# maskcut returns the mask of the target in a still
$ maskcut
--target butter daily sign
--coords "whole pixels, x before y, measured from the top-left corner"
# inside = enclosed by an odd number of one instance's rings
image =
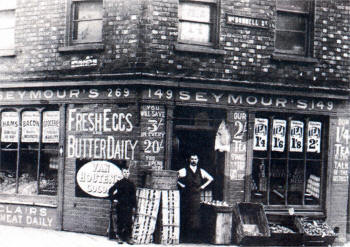
[[[77,173],[76,180],[80,188],[85,192],[90,195],[103,198],[108,196],[108,191],[112,185],[122,178],[122,174],[121,170],[117,166],[110,162],[101,160],[94,160],[96,161],[91,161],[82,166]]]

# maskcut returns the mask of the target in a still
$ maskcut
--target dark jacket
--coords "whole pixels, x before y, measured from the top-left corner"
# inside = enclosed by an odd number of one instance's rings
[[[109,190],[108,194],[110,200],[118,200],[117,207],[129,208],[132,209],[132,208],[136,208],[136,189],[134,183],[129,180],[125,178],[123,178],[115,183]]]

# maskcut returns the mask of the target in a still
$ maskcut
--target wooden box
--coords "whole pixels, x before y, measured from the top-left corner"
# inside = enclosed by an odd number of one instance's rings
[[[201,207],[202,231],[203,241],[209,242],[213,244],[224,245],[229,245],[232,241],[232,214],[233,208],[229,206],[218,206],[210,205],[202,202]]]
[[[245,245],[257,245],[267,237],[271,236],[266,215],[262,204],[241,202],[242,203],[236,203],[233,208],[233,216],[232,227],[233,241],[238,244]]]

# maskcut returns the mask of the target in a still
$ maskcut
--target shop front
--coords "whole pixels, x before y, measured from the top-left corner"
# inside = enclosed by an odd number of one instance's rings
[[[56,229],[105,235],[108,224],[109,202],[106,198],[108,189],[120,178],[120,168],[126,164],[131,169],[133,181],[140,187],[144,186],[142,170],[179,170],[187,165],[188,156],[194,153],[199,155],[199,165],[214,177],[214,181],[202,194],[202,201],[223,201],[232,205],[237,202],[262,203],[266,213],[273,215],[294,215],[321,217],[326,218],[329,224],[340,229],[340,239],[345,237],[348,184],[348,148],[349,118],[346,112],[347,106],[346,97],[334,95],[312,97],[304,93],[262,92],[246,89],[220,88],[208,85],[201,90],[192,84],[180,86],[176,84],[165,87],[144,86],[135,82],[136,86],[80,86],[3,90],[0,95],[1,104],[0,193],[0,223],[5,224]],[[224,137],[219,131],[226,130]]]

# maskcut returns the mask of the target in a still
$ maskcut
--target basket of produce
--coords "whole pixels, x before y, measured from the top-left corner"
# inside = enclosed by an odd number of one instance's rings
[[[297,246],[302,244],[303,236],[300,230],[295,223],[294,216],[286,215],[267,215],[268,222],[271,235],[266,241],[266,245],[292,246]]]
[[[332,245],[335,240],[337,236],[337,235],[331,227],[322,219],[317,219],[301,217],[296,217],[295,219],[295,223],[296,225],[300,230],[303,234],[303,241],[304,245],[309,246],[325,246]]]

